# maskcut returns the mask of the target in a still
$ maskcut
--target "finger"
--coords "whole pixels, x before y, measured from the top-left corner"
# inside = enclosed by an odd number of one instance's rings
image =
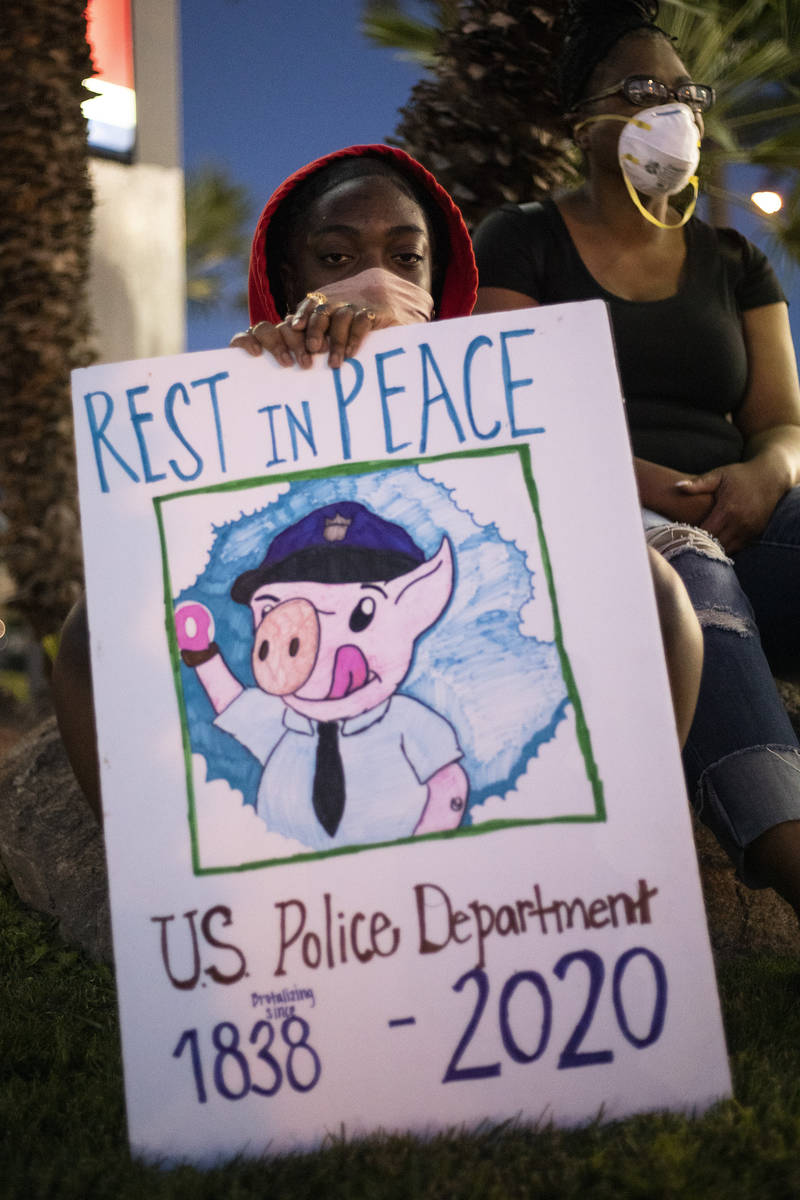
[[[350,329],[350,337],[345,350],[345,356],[354,357],[360,348],[367,333],[376,327],[376,314],[373,309],[364,307],[357,310],[353,317]]]
[[[307,318],[305,332],[305,347],[311,354],[319,352],[325,348],[332,314],[332,307],[327,302],[316,306]]]
[[[305,369],[310,367],[313,361],[312,352],[307,343],[308,331],[304,329],[295,329],[289,319],[276,327],[282,337],[285,348],[289,351],[298,364]]]
[[[747,540],[743,532],[737,527],[724,521],[717,530],[713,531],[713,535],[721,545],[726,554],[730,555],[745,545]]]
[[[745,528],[735,514],[716,506],[700,526],[719,541],[726,553],[730,554],[743,547],[749,539]]]
[[[328,331],[328,341],[329,353],[328,362],[331,367],[338,367],[342,365],[351,336],[351,330],[356,311],[355,306],[351,304],[345,304],[339,306],[331,315]]]
[[[298,329],[302,329],[306,328],[308,320],[316,308],[326,303],[326,298],[324,294],[320,292],[310,292],[303,299],[297,307],[295,313],[288,318],[293,328]]]
[[[723,517],[712,509],[711,513],[702,521],[700,527],[708,533],[722,542],[722,532],[725,522]]]
[[[716,492],[719,487],[721,480],[719,472],[711,472],[707,474],[699,476],[693,479],[686,479],[677,481],[674,486],[679,490],[685,493],[692,494],[706,494]]]
[[[256,341],[260,348],[267,351],[282,366],[292,366],[294,362],[291,345],[287,342],[285,326],[285,322],[278,325],[273,325],[269,322],[264,321],[251,328],[250,334]]]
[[[260,342],[254,337],[251,330],[247,330],[235,334],[230,341],[229,346],[243,349],[252,356],[260,356],[262,349]]]

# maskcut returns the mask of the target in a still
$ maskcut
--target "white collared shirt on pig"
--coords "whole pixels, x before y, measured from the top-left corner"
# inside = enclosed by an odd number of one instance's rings
[[[317,723],[288,708],[283,701],[257,688],[246,688],[213,722],[247,748],[264,766],[257,797],[257,812],[271,831],[296,840],[316,851],[355,845],[392,841],[411,836],[427,801],[426,781],[443,767],[463,757],[454,730],[445,718],[411,696],[396,694],[369,711],[339,723],[339,746],[345,777],[345,806],[340,824],[333,838],[324,830],[314,811],[311,799],[318,741],[316,734]]]

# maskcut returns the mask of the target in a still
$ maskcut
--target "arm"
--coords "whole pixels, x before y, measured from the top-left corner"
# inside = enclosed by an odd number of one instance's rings
[[[704,651],[702,629],[681,579],[669,564],[658,552],[648,545],[648,556],[655,594],[677,731],[680,745],[684,746],[692,724],[700,686]]]
[[[639,459],[633,459],[641,503],[672,520],[692,524],[700,524],[710,513],[713,503],[713,497],[703,494],[691,495],[676,490],[676,485],[683,477],[682,473]],[[511,289],[492,287],[479,287],[474,314],[503,311],[538,306],[538,302],[528,295]]]
[[[473,315],[514,310],[524,308],[539,306],[539,302],[525,293],[506,288],[496,287],[478,287],[476,303],[473,310]]]
[[[427,800],[421,816],[414,830],[414,836],[429,833],[453,829],[458,826],[465,810],[469,787],[467,777],[459,763],[455,762],[439,769],[427,782]]]
[[[670,468],[636,457],[633,462],[639,496],[642,506],[664,515],[668,520],[693,525],[701,525],[710,513],[714,503],[713,494],[698,491],[694,493],[678,486],[680,482],[685,480],[685,474]]]
[[[213,623],[210,612],[199,602],[190,601],[182,604],[175,611],[176,637],[182,660],[186,666],[194,669],[217,716],[223,711],[245,690],[225,663],[217,643],[213,639]]]
[[[102,821],[98,760],[90,664],[88,623],[85,596],[77,602],[66,621],[61,634],[58,653],[54,666],[52,685],[54,703],[59,729],[71,766],[93,812]]]
[[[551,225],[542,206],[533,206],[536,211],[524,211],[520,206],[503,206],[488,214],[473,232],[473,243],[479,275],[479,285],[473,314],[484,314],[522,309],[540,305],[542,296],[548,296],[547,259],[553,235]]]
[[[743,333],[748,356],[749,378],[745,398],[734,419],[745,439],[743,461],[719,468],[695,479],[680,481],[675,488],[684,495],[712,497],[713,503],[709,514],[702,522],[703,527],[716,536],[730,553],[740,549],[763,531],[776,505],[785,493],[800,482],[800,388],[786,304],[781,302],[745,311],[742,317]]]
[[[244,690],[243,686],[227,667],[217,645],[213,642],[214,652],[211,657],[193,666],[217,716],[224,711]],[[182,655],[186,663],[186,651]]]

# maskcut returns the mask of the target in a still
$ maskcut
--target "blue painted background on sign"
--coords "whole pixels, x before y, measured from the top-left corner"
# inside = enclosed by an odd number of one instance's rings
[[[541,744],[552,737],[568,702],[556,644],[523,634],[520,611],[531,601],[551,607],[545,578],[534,576],[521,549],[501,536],[496,524],[483,524],[457,504],[450,489],[424,477],[412,466],[373,472],[295,481],[274,502],[215,529],[207,563],[193,586],[173,598],[175,606],[189,600],[202,602],[213,613],[216,640],[230,669],[245,687],[254,685],[250,662],[253,632],[251,611],[230,599],[232,581],[243,571],[259,564],[275,535],[318,507],[344,499],[357,501],[407,530],[429,559],[447,535],[455,555],[455,587],[444,616],[418,641],[412,666],[400,689],[444,715],[453,724],[464,752],[463,764],[470,781],[470,807],[511,788]],[[254,804],[262,766],[230,736],[212,727],[213,710],[193,670],[180,668],[192,750],[207,759],[209,780],[223,778]]]

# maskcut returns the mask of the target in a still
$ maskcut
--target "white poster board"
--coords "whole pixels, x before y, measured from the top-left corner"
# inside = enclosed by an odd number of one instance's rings
[[[698,1111],[729,1092],[730,1081],[682,774],[605,305],[592,302],[380,331],[341,370],[288,368],[232,350],[86,368],[73,381],[94,685],[131,1145],[136,1153],[207,1163],[232,1154],[315,1147],[332,1130],[354,1136],[380,1128],[421,1132],[517,1117],[568,1124],[659,1108]],[[350,556],[405,553],[405,567],[331,584],[304,564],[344,546]],[[318,721],[338,730],[345,807],[333,816],[318,813],[315,763],[323,738]],[[212,637],[220,653],[188,666],[179,652],[206,646]]]

